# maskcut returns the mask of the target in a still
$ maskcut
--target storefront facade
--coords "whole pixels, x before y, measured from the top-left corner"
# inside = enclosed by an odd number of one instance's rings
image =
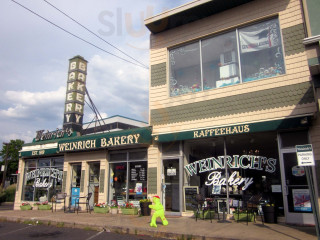
[[[67,194],[66,202],[66,206],[72,209],[75,205],[76,198],[85,196],[89,193],[93,193],[89,203],[91,207],[98,203],[109,203],[113,200],[117,200],[120,205],[126,202],[131,202],[138,205],[140,199],[147,197],[147,149],[151,141],[151,128],[145,127],[97,134],[93,134],[82,136],[66,135],[50,140],[40,141],[24,145],[20,153],[18,181],[15,204],[15,209],[18,210],[22,202],[37,203],[41,203],[47,201],[51,202],[52,197],[58,193],[62,192]]]
[[[176,214],[188,214],[188,207],[185,202],[184,191],[185,187],[196,187],[200,193],[206,197],[228,199],[227,204],[230,212],[252,196],[259,195],[263,201],[276,205],[279,215],[286,223],[313,224],[314,220],[309,203],[302,204],[299,198],[309,198],[309,193],[304,168],[298,166],[295,145],[312,144],[315,155],[316,165],[313,169],[313,179],[317,182],[316,172],[320,158],[319,147],[319,105],[315,88],[315,81],[309,70],[306,50],[301,41],[306,37],[302,6],[298,0],[289,1],[269,1],[267,6],[264,1],[242,1],[236,5],[227,5],[222,1],[195,1],[145,20],[145,24],[151,32],[150,43],[150,56],[151,72],[149,97],[150,121],[154,141],[148,150],[149,177],[155,181],[154,194],[159,194],[167,211]]]

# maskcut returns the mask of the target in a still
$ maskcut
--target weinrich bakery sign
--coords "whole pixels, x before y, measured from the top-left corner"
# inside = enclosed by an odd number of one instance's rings
[[[227,178],[222,176],[221,170],[225,168],[225,164],[230,170],[243,169],[248,169],[260,171],[264,171],[268,173],[274,173],[276,170],[276,166],[277,160],[272,158],[268,158],[263,156],[247,155],[237,155],[229,156],[221,156],[208,158],[196,161],[185,166],[185,170],[189,176],[197,175],[199,173],[210,172],[205,183],[207,186],[224,185],[234,186],[238,186],[245,190],[253,183],[253,177],[243,177],[239,176],[237,171],[235,171]]]

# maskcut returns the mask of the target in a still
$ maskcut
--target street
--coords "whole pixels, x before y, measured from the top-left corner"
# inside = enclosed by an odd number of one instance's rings
[[[76,240],[134,240],[152,240],[150,239],[159,240],[166,240],[162,238],[156,238],[148,236],[133,235],[129,235],[112,233],[104,231],[99,232],[88,229],[78,229],[58,227],[43,225],[36,225],[26,224],[11,222],[0,222],[0,239],[3,240],[29,240],[34,239],[38,240],[51,239]]]

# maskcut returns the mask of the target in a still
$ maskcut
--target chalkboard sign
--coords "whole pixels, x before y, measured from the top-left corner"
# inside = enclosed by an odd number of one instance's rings
[[[184,201],[184,210],[187,211],[191,211],[196,210],[196,206],[197,204],[195,196],[199,193],[198,186],[185,186],[183,187]]]
[[[141,165],[136,165],[130,169],[131,171],[130,170],[130,174],[131,178],[130,176],[131,181],[146,181],[146,168],[140,164]]]

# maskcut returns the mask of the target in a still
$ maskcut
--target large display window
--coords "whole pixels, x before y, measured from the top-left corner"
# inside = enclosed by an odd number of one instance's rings
[[[282,47],[282,43],[279,23],[277,19],[271,19],[225,33],[204,39],[178,47],[169,50],[169,70],[170,96],[175,96],[183,94],[217,88],[281,75],[285,73],[284,61]]]
[[[57,192],[61,192],[62,187],[63,173],[63,165],[64,161],[63,157],[57,157],[53,158],[35,159],[26,160],[25,165],[25,173],[23,186],[22,201],[49,201]]]
[[[260,196],[262,202],[266,203],[275,204],[279,210],[279,214],[283,214],[283,203],[281,185],[281,178],[277,140],[277,136],[276,132],[229,136],[225,138],[212,138],[208,139],[187,141],[186,146],[190,153],[189,158],[189,163],[185,167],[188,182],[190,186],[198,186],[200,193],[204,196],[209,198],[226,199],[229,194],[229,205],[230,209],[239,207],[243,203],[247,202],[252,196]]]
[[[117,201],[118,205],[122,205],[126,202],[130,202],[137,206],[139,205],[139,200],[147,197],[147,150],[141,150],[139,151],[113,152],[110,153],[110,175],[109,185],[110,183],[109,192],[109,201],[113,200]]]

